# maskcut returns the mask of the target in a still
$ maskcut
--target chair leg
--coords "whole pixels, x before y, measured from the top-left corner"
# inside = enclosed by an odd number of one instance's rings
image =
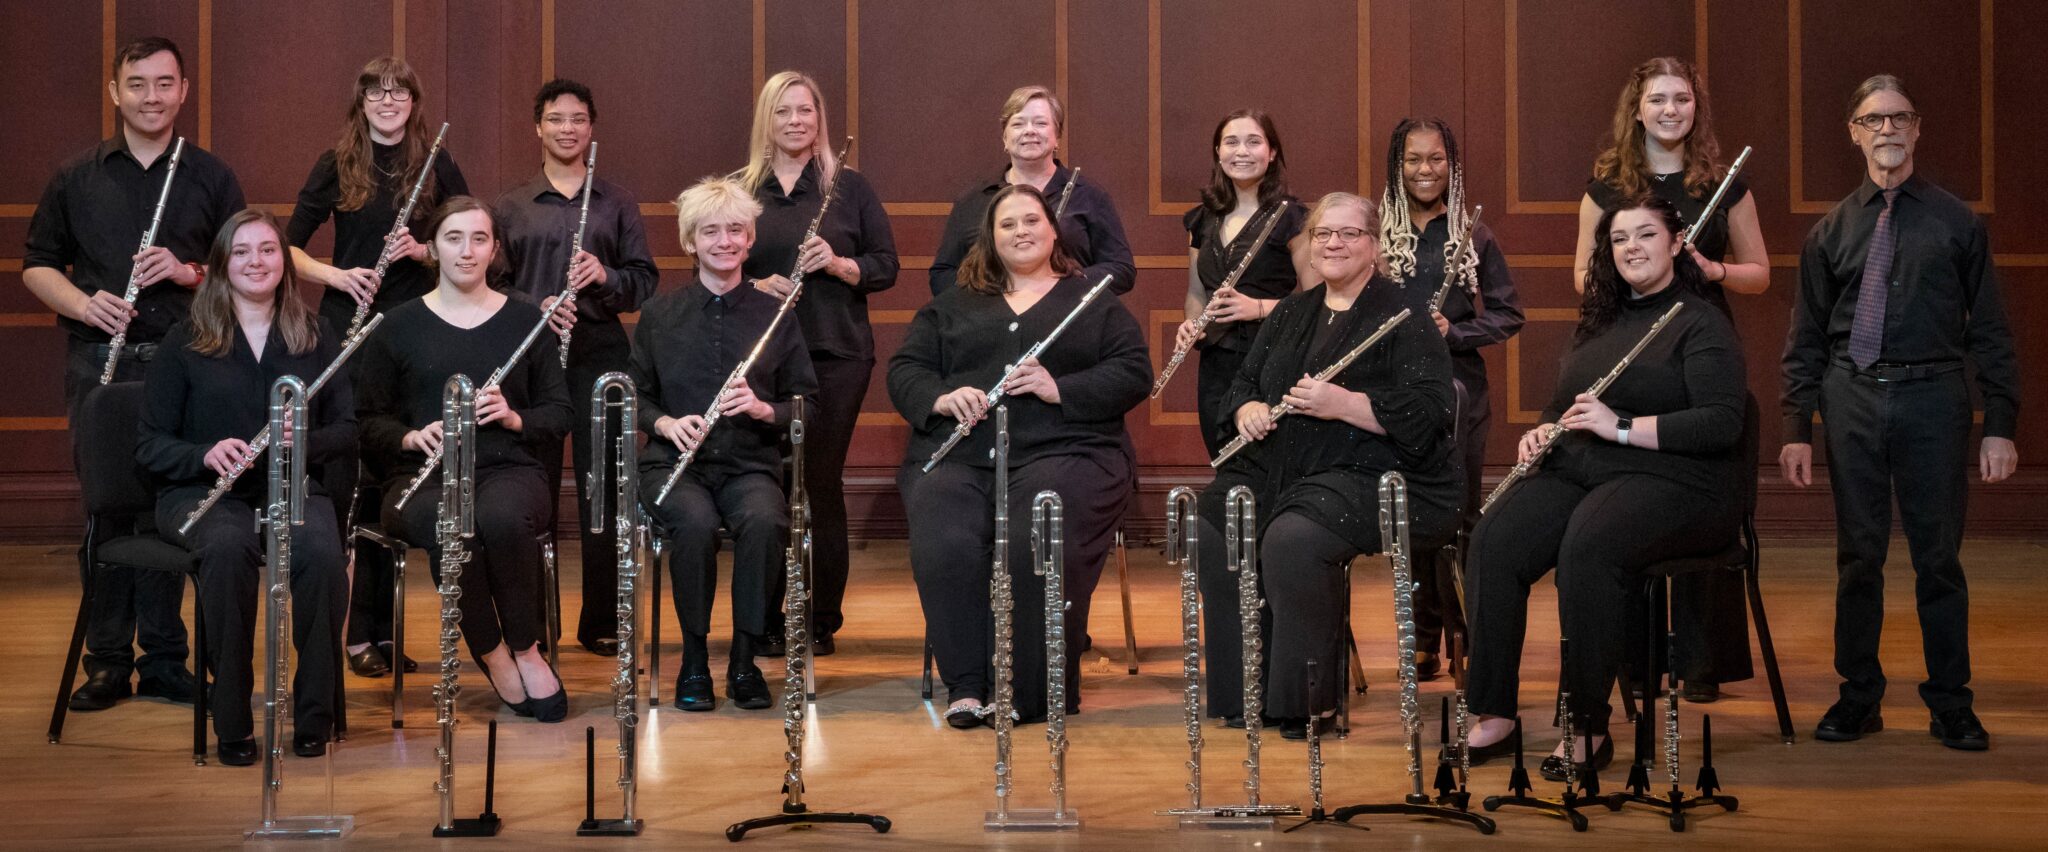
[[[206,626],[199,594],[199,576],[194,572],[192,579],[194,590],[194,623],[193,636],[196,648],[195,665],[197,692],[194,706],[193,761],[196,766],[205,766],[209,743],[206,728],[209,703],[209,676],[211,672],[210,658],[207,652]]]
[[[1782,742],[1789,745],[1795,741],[1795,735],[1779,665],[1760,590],[1758,549],[1754,533],[1753,521],[1745,518],[1745,532],[1750,542],[1750,560],[1744,572],[1747,595],[1774,702],[1774,707],[1779,724]]]
[[[335,647],[335,688],[333,697],[334,715],[332,738],[336,743],[346,741],[348,729],[347,717],[346,662],[345,639]]]
[[[407,562],[406,548],[395,546],[389,549],[393,560],[393,581],[392,621],[393,653],[389,665],[393,685],[391,703],[391,726],[395,729],[404,728],[405,624],[405,610]]]
[[[651,707],[660,704],[661,671],[661,628],[664,605],[662,594],[665,542],[661,537],[654,537],[651,543],[650,578],[650,592],[647,604],[651,624],[645,646],[649,700]]]
[[[76,684],[76,675],[79,670],[83,645],[93,598],[92,571],[84,571],[84,588],[82,592],[66,657],[65,669],[61,677],[47,734],[49,744],[59,743],[68,711],[69,697]]]
[[[562,634],[560,616],[560,590],[556,547],[552,535],[547,535],[541,542],[543,562],[544,580],[545,617],[549,637],[548,646],[548,657],[551,668],[558,665],[558,652]]]
[[[920,691],[922,699],[926,701],[932,700],[934,693],[934,660],[932,646],[928,634],[923,644],[923,661],[921,687]]]
[[[1127,562],[1127,543],[1124,531],[1120,529],[1116,532],[1115,544],[1127,656],[1127,673],[1136,676],[1140,669],[1133,619],[1133,611],[1130,580]]]

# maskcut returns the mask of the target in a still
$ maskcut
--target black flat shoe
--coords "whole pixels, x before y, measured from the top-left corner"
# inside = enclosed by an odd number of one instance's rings
[[[393,642],[386,641],[377,643],[377,648],[387,662],[387,668],[392,661],[402,659],[403,671],[408,674],[416,673],[419,668],[418,663],[408,656],[397,655]]]
[[[739,708],[749,710],[767,709],[772,703],[769,690],[762,673],[757,668],[729,674],[727,682],[727,696]]]
[[[675,686],[675,698],[673,706],[680,710],[697,712],[714,710],[716,705],[711,678],[706,672],[682,675]]]
[[[1858,740],[1865,735],[1882,731],[1883,725],[1879,705],[1841,700],[1832,705],[1815,728],[1815,739],[1832,742],[1846,742]]]
[[[1689,703],[1712,703],[1720,699],[1720,691],[1717,683],[1693,681],[1683,681],[1681,693],[1683,700]]]
[[[619,644],[616,638],[606,637],[593,640],[581,642],[582,646],[591,653],[600,657],[613,658],[619,654]]]
[[[127,675],[117,675],[112,672],[102,671],[92,673],[86,683],[78,687],[69,698],[69,710],[81,712],[105,711],[132,694],[132,689]]]
[[[136,696],[157,698],[178,704],[191,705],[197,700],[198,688],[196,679],[181,666],[164,674],[144,676],[139,679],[135,691]]]
[[[1601,744],[1594,752],[1590,760],[1579,762],[1578,772],[1582,775],[1604,769],[1611,764],[1614,752],[1612,736],[1603,736]],[[1540,766],[1540,771],[1543,777],[1552,781],[1561,782],[1566,780],[1564,761],[1561,756],[1553,754],[1545,757]]]
[[[1284,739],[1301,741],[1307,739],[1310,720],[1306,718],[1291,718],[1280,721],[1279,728]],[[1335,716],[1318,716],[1314,720],[1318,736],[1329,736],[1335,729]]]
[[[534,697],[529,693],[528,704],[531,710],[531,715],[538,721],[544,723],[558,723],[566,718],[568,707],[566,685],[551,663],[550,670],[558,684],[557,690],[551,695],[544,697]]]
[[[836,650],[836,645],[834,635],[830,633],[824,633],[814,638],[811,643],[812,655],[816,657],[832,656]]]
[[[348,654],[348,665],[355,675],[366,678],[381,678],[390,675],[390,668],[385,658],[374,644],[360,652]]]
[[[249,766],[255,764],[259,755],[259,746],[254,738],[235,741],[221,741],[217,747],[217,755],[220,763],[230,766]]]
[[[1930,733],[1945,746],[1954,749],[1970,751],[1988,750],[1989,740],[1988,735],[1971,708],[1964,707],[1935,713],[1930,724]]]
[[[534,717],[533,701],[530,696],[526,699],[515,702],[505,698],[502,693],[496,691],[494,680],[490,674],[489,669],[479,661],[475,667],[482,673],[492,690],[493,695],[499,698],[502,704],[520,717]]]
[[[292,749],[294,754],[302,758],[313,758],[322,756],[327,753],[327,739],[323,736],[313,733],[294,734]]]
[[[1508,735],[1493,743],[1481,746],[1468,746],[1470,752],[1469,759],[1470,764],[1475,766],[1483,764],[1496,757],[1510,756],[1515,752],[1516,744],[1513,735]]]

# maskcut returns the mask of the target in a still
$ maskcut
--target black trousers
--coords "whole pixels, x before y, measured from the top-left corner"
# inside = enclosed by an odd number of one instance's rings
[[[267,594],[264,577],[269,532],[255,528],[256,508],[234,495],[224,496],[198,523],[189,536],[178,536],[176,529],[210,489],[196,485],[169,490],[159,498],[156,521],[169,539],[196,552],[199,566],[200,605],[208,626],[205,652],[216,677],[208,697],[216,734],[224,742],[253,737],[251,702],[254,678],[252,637],[267,636],[268,625],[259,621],[258,595]],[[298,668],[291,687],[294,732],[331,736],[339,681],[341,625],[346,601],[345,562],[333,504],[327,496],[308,495],[304,508],[304,524],[292,530],[290,567],[292,643],[298,652]]]
[[[1202,440],[1210,458],[1216,457],[1224,445],[1237,435],[1233,411],[1226,410],[1226,401],[1231,384],[1246,358],[1245,352],[1212,347],[1198,349],[1197,388],[1198,414]]]
[[[1517,716],[1519,676],[1530,588],[1556,565],[1561,632],[1571,642],[1563,682],[1571,694],[1571,712],[1594,733],[1605,733],[1610,709],[1607,701],[1623,658],[1641,656],[1626,640],[1628,624],[1639,621],[1631,604],[1642,569],[1659,561],[1714,553],[1726,545],[1725,535],[1739,520],[1740,509],[1730,496],[1711,494],[1658,477],[1634,474],[1591,483],[1565,471],[1547,470],[1523,481],[1499,501],[1474,530],[1467,582],[1467,615],[1471,642],[1467,701],[1473,713]]]
[[[396,580],[395,562],[385,547],[353,538],[353,530],[345,528],[341,531],[346,543],[354,552],[354,567],[350,582],[349,615],[346,628],[346,642],[352,646],[391,642],[393,638],[393,593]],[[354,472],[354,480],[333,494],[354,494],[353,522],[359,524],[380,518],[383,495],[380,485],[362,476],[352,452],[345,465]],[[390,663],[397,666],[401,661],[393,658]],[[344,516],[345,525],[352,519]]]
[[[576,325],[570,348],[566,379],[573,416],[569,432],[577,499],[578,532],[581,542],[582,603],[576,633],[578,640],[585,643],[617,638],[616,541],[608,523],[603,532],[593,533],[589,515],[589,474],[592,448],[590,444],[591,389],[606,372],[627,370],[630,360],[630,341],[619,322],[600,323],[585,321]],[[542,461],[548,466],[550,519],[554,518],[554,489],[558,487],[564,465],[557,452]]]
[[[1928,677],[1918,688],[1922,701],[1935,712],[1971,706],[1967,587],[1959,555],[1966,506],[1971,424],[1970,396],[1961,371],[1913,381],[1883,383],[1837,365],[1828,368],[1819,405],[1826,430],[1829,476],[1837,518],[1838,576],[1835,627],[1835,662],[1842,699],[1875,704],[1882,698],[1887,683],[1878,656],[1883,617],[1883,572],[1891,531],[1891,506],[1896,499],[1915,574],[1915,598]]]
[[[172,675],[184,671],[189,644],[181,612],[184,589],[184,578],[159,571],[94,571],[84,563],[85,551],[80,547],[81,574],[94,584],[92,605],[89,612],[84,665],[89,673],[110,672],[124,680],[138,669],[144,677]],[[87,391],[97,386],[108,350],[106,346],[68,337],[65,385],[67,408],[75,421]],[[118,363],[114,380],[120,382],[142,381],[145,365],[130,346]],[[107,540],[129,531],[105,528],[98,533]],[[133,649],[138,643],[143,653],[138,660]]]
[[[1024,721],[1043,719],[1047,707],[1044,580],[1031,569],[1031,502],[1040,490],[1053,490],[1062,496],[1066,656],[1067,712],[1080,710],[1079,637],[1086,634],[1092,596],[1132,486],[1132,470],[1123,454],[1099,453],[1043,457],[1012,468],[1007,498],[1009,523],[1007,557],[1012,587],[1012,678],[1014,706]],[[950,702],[967,698],[989,701],[992,693],[993,620],[990,599],[994,538],[993,471],[948,461],[920,477],[921,459],[912,459],[898,473],[910,520],[911,562],[932,650]]]
[[[1262,644],[1269,652],[1262,668],[1264,715],[1271,717],[1305,717],[1335,707],[1344,664],[1345,566],[1360,552],[1356,546],[1302,514],[1286,512],[1273,519],[1258,536],[1259,580],[1268,608],[1260,617]],[[1227,570],[1227,541],[1221,521],[1229,482],[1222,488],[1210,487],[1201,501],[1198,567],[1202,590],[1210,717],[1234,716],[1244,713],[1243,651],[1240,594],[1241,574]],[[1307,687],[1308,661],[1316,661],[1317,683],[1312,695]]]
[[[545,634],[542,602],[541,554],[537,537],[550,519],[551,494],[541,470],[528,467],[498,467],[476,471],[474,506],[474,536],[464,544],[468,559],[459,576],[462,633],[473,655],[480,657],[502,644],[515,653],[533,647]],[[428,550],[436,583],[440,582],[442,562],[436,531],[441,494],[441,480],[437,475],[422,486],[402,511],[393,506],[402,487],[387,486],[382,518],[385,529],[408,543]]]
[[[850,571],[849,527],[842,475],[862,403],[867,393],[875,364],[872,359],[842,359],[814,349],[810,354],[821,390],[807,402],[805,425],[805,484],[810,506],[810,535],[812,543],[811,612],[814,636],[835,634],[844,624],[844,602]],[[772,627],[781,625],[782,573],[771,572],[768,622]]]
[[[731,585],[734,630],[759,638],[767,632],[766,615],[770,608],[770,577],[781,576],[790,523],[784,493],[776,477],[763,473],[727,474],[692,465],[662,504],[650,504],[650,512],[667,542],[672,593],[678,618],[685,633],[698,638],[708,636],[717,582],[718,529],[723,524],[735,541]],[[641,489],[651,500],[674,469],[670,465],[651,466],[642,472]],[[685,660],[686,665],[706,660]]]
[[[1453,572],[1460,570],[1456,551],[1449,548],[1438,548],[1428,552],[1416,554],[1411,564],[1417,587],[1414,600],[1418,652],[1436,653],[1449,650],[1443,639],[1447,622],[1454,627],[1463,621],[1453,602],[1455,594],[1449,587]],[[1464,478],[1464,497],[1458,529],[1463,539],[1478,521],[1478,508],[1483,498],[1481,490],[1490,408],[1486,387],[1481,385],[1463,397],[1458,430],[1460,441],[1456,451]],[[1460,543],[1469,547],[1469,540]]]

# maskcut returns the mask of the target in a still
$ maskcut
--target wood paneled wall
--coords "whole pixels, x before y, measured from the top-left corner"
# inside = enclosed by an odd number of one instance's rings
[[[1336,188],[1377,194],[1384,182],[1386,134],[1403,115],[1440,115],[1454,124],[1466,156],[1468,188],[1506,249],[1531,320],[1521,337],[1487,355],[1495,377],[1490,462],[1500,467],[1550,391],[1577,304],[1569,283],[1577,200],[1627,68],[1654,54],[1692,56],[1706,71],[1723,148],[1757,147],[1748,167],[1774,269],[1771,292],[1734,301],[1755,392],[1772,402],[1799,246],[1811,224],[1861,178],[1841,114],[1854,82],[1880,70],[1904,75],[1928,119],[1920,149],[1923,173],[1974,203],[1990,222],[2000,279],[2025,363],[2048,362],[2048,342],[2029,321],[2048,318],[2048,215],[2027,204],[2023,189],[2048,185],[2048,164],[2026,152],[2048,129],[2048,115],[2018,101],[2048,86],[2048,63],[2040,62],[2048,8],[2015,0],[1525,0],[1284,0],[1255,4],[1217,0],[362,0],[308,4],[233,0],[0,0],[0,53],[9,71],[0,111],[16,117],[9,167],[0,172],[0,358],[12,366],[0,408],[0,540],[64,541],[79,523],[60,393],[62,338],[49,313],[16,283],[27,222],[46,178],[62,159],[112,131],[106,65],[115,44],[149,33],[170,36],[184,47],[194,88],[179,127],[235,166],[251,201],[285,214],[308,167],[336,136],[355,68],[377,54],[400,53],[424,75],[428,117],[451,121],[450,148],[477,191],[487,195],[527,177],[538,165],[529,98],[544,78],[570,75],[595,88],[608,174],[640,195],[668,283],[688,273],[664,202],[696,178],[741,164],[753,94],[770,71],[803,68],[825,87],[834,133],[858,137],[854,160],[887,201],[904,264],[900,284],[871,303],[884,358],[927,293],[924,277],[951,197],[1002,167],[995,117],[1003,94],[1026,81],[1052,85],[1069,103],[1064,155],[1115,196],[1139,261],[1139,289],[1128,298],[1162,361],[1185,285],[1186,238],[1178,222],[1208,174],[1207,138],[1217,117],[1241,105],[1260,105],[1279,119],[1295,193],[1309,199]],[[848,469],[857,535],[899,536],[903,527],[891,477],[906,436],[878,381],[868,398]],[[1141,459],[1145,518],[1166,487],[1206,476],[1189,381],[1130,416]],[[2021,474],[1973,494],[1973,534],[2048,533],[2048,475],[2037,473],[2048,430],[2033,416],[2021,420]],[[1829,528],[1827,492],[1788,489],[1767,476],[1762,525],[1785,533]],[[2026,371],[2024,398],[2043,398],[2041,370]]]

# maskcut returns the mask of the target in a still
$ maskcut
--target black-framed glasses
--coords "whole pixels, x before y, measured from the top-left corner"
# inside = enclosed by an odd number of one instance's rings
[[[1851,121],[1869,132],[1881,132],[1887,120],[1898,130],[1909,130],[1916,127],[1921,117],[1919,113],[1910,111],[1891,113],[1872,113],[1853,117]]]
[[[1363,238],[1367,232],[1361,228],[1347,227],[1338,229],[1324,228],[1317,228],[1312,230],[1310,234],[1312,241],[1318,243],[1328,243],[1334,239],[1341,244],[1347,244],[1354,243]]]
[[[366,89],[363,96],[366,100],[374,102],[389,99],[396,102],[405,102],[411,100],[412,96],[410,89],[401,86],[389,88],[378,87]]]

